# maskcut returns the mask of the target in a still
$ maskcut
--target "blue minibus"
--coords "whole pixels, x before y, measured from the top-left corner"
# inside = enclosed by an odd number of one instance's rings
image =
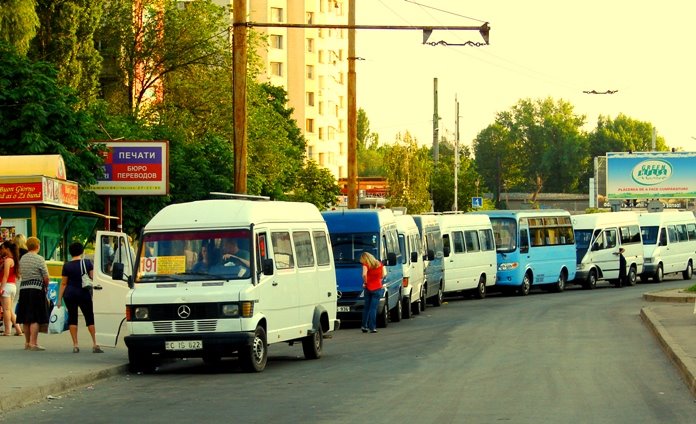
[[[485,214],[490,217],[495,239],[497,255],[497,287],[504,291],[516,291],[521,295],[527,295],[532,287],[538,287],[559,292],[564,290],[566,282],[574,279],[576,272],[576,249],[571,218],[569,211],[553,209],[555,210],[501,210],[475,212]]]
[[[367,251],[384,263],[387,270],[383,283],[385,290],[378,309],[377,325],[382,328],[387,326],[389,319],[394,322],[400,321],[402,316],[402,289],[403,275],[396,220],[392,211],[388,209],[351,209],[321,212],[328,228],[333,250],[338,288],[337,315],[345,320],[361,320],[364,303],[362,283],[362,266],[359,260],[363,251]]]

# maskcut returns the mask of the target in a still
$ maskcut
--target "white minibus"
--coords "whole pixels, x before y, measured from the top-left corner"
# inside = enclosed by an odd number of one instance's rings
[[[577,260],[576,276],[572,283],[581,284],[584,288],[591,289],[595,288],[598,280],[603,279],[611,282],[616,285],[620,285],[619,276],[620,268],[619,249],[623,248],[626,261],[626,283],[631,286],[635,285],[637,276],[643,272],[643,247],[637,212],[626,211],[624,212],[615,212],[574,215],[572,218],[576,244]]]
[[[479,298],[484,298],[488,288],[496,284],[497,261],[496,251],[491,221],[487,215],[481,215],[457,213],[446,213],[438,216],[443,239],[444,259],[444,294],[450,294],[459,292],[468,293],[472,292]]]
[[[643,239],[645,264],[643,272],[640,276],[642,281],[647,281],[650,277],[656,282],[662,282],[664,274],[681,272],[684,279],[691,280],[693,273],[693,262],[696,255],[696,219],[691,211],[664,211],[662,212],[648,212],[640,213],[639,220]]]
[[[401,263],[403,270],[403,288],[402,297],[403,301],[402,314],[403,318],[410,318],[412,313],[419,314],[421,310],[420,303],[425,301],[425,269],[422,244],[419,230],[412,216],[410,215],[399,215],[395,215],[397,227],[399,245],[401,252]]]

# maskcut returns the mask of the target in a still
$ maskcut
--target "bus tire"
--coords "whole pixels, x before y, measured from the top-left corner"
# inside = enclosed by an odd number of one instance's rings
[[[484,299],[486,296],[486,280],[485,276],[481,275],[479,279],[478,285],[476,291],[476,297],[479,299]]]
[[[684,280],[691,280],[693,275],[693,266],[691,261],[689,261],[688,265],[687,263],[687,268],[682,272],[682,276]]]
[[[529,272],[528,272],[524,275],[522,283],[518,290],[518,294],[521,296],[525,296],[529,294],[531,287],[531,277]]]
[[[589,274],[584,284],[583,283],[583,288],[590,290],[594,289],[596,288],[597,280],[597,276],[596,272],[593,268]]]
[[[653,277],[653,281],[656,283],[660,283],[663,281],[664,275],[663,265],[660,263],[657,268],[655,273]]]
[[[267,362],[267,348],[266,333],[263,327],[257,325],[255,332],[254,337],[250,346],[246,346],[239,351],[239,357],[241,368],[246,372],[260,372],[264,370]]]
[[[565,270],[562,270],[558,278],[557,282],[554,286],[554,291],[559,293],[564,291],[566,282]]]
[[[635,265],[631,265],[626,280],[628,286],[635,286],[637,281],[637,270]]]

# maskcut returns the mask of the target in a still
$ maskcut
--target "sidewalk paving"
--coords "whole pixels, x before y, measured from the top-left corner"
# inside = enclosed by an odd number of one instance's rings
[[[0,414],[52,397],[59,398],[66,391],[89,387],[101,379],[127,372],[127,350],[120,339],[118,348],[103,347],[104,354],[92,354],[90,337],[85,327],[80,325],[78,332],[81,352],[76,354],[72,353],[72,345],[69,333],[56,334],[40,334],[39,343],[46,351],[24,351],[24,337],[0,337],[0,351],[2,358],[0,369]],[[644,293],[643,298],[652,303],[641,309],[640,316],[656,338],[681,375],[692,394],[696,397],[696,316],[694,312],[695,293],[684,293],[681,289]]]

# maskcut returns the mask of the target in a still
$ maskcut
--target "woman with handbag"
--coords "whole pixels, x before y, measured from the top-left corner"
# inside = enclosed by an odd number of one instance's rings
[[[79,353],[78,334],[77,326],[78,322],[78,306],[84,317],[86,325],[92,339],[92,353],[103,353],[102,349],[96,344],[96,333],[94,321],[91,280],[93,276],[93,263],[89,260],[83,259],[84,247],[80,242],[71,243],[68,249],[72,259],[64,264],[62,271],[62,278],[56,305],[60,308],[64,300],[67,309],[69,329],[73,344],[73,353]]]
[[[49,283],[49,275],[45,259],[38,254],[40,247],[39,239],[35,237],[29,237],[26,242],[28,252],[20,258],[19,265],[22,278],[20,285],[20,295],[17,307],[17,322],[23,324],[25,339],[25,350],[36,351],[46,350],[38,344],[38,337],[40,326],[48,323],[46,291]]]

